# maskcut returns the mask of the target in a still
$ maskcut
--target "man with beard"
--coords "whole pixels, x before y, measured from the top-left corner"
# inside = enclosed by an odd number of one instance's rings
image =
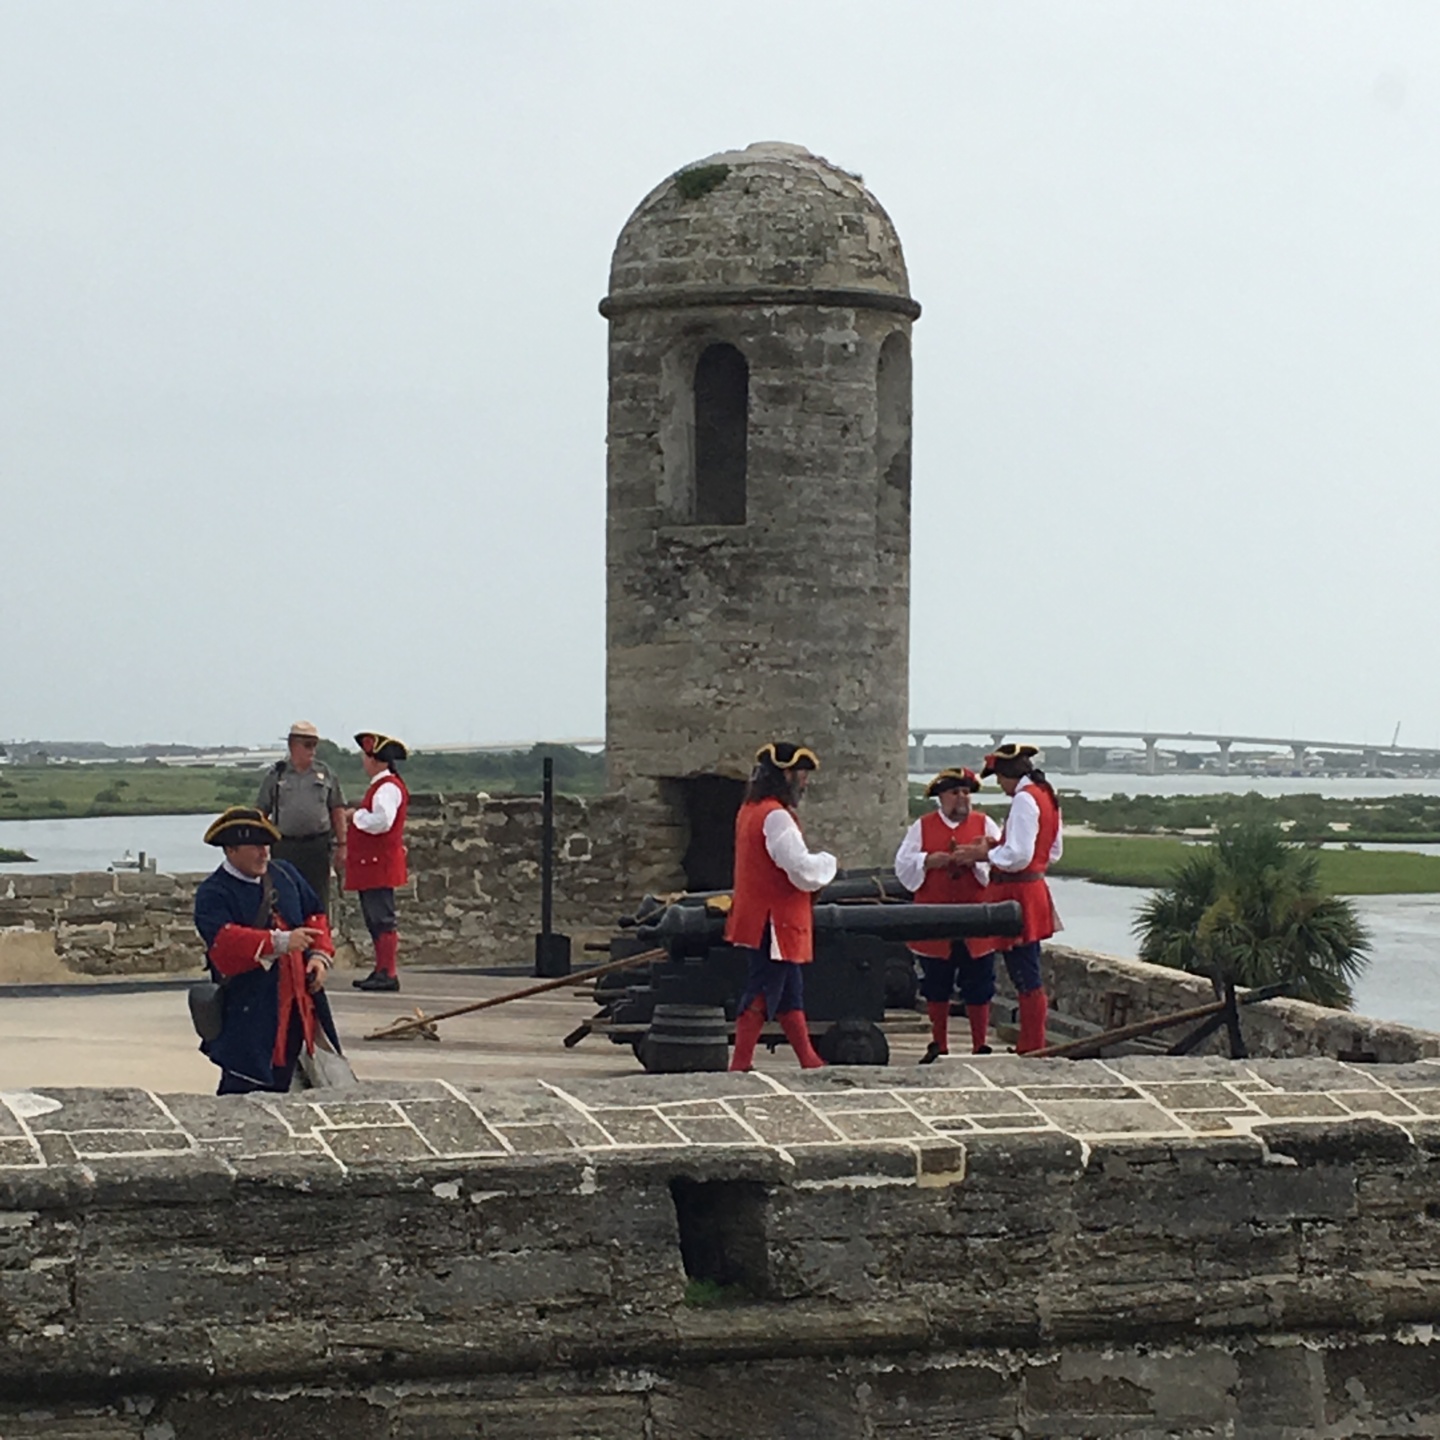
[[[925,794],[936,802],[936,809],[912,823],[895,855],[895,875],[918,903],[977,904],[989,899],[990,867],[986,860],[962,861],[956,856],[960,847],[988,838],[998,841],[1002,831],[992,819],[972,807],[971,798],[980,787],[980,779],[968,768],[942,770],[930,783]],[[929,1064],[948,1052],[948,1030],[952,995],[958,989],[965,1008],[975,1055],[991,1053],[987,1042],[990,1007],[995,988],[995,953],[998,942],[988,936],[910,942],[909,949],[917,956],[922,972],[921,993],[926,1001],[933,1037],[920,1063]]]

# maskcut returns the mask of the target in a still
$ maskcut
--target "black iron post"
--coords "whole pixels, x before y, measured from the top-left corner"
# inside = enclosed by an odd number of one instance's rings
[[[553,932],[554,830],[553,758],[547,757],[543,761],[541,863],[541,927],[535,941],[535,976],[540,977],[556,977],[571,974],[570,936]]]

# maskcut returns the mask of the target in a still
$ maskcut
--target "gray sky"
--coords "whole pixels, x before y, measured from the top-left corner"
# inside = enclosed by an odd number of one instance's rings
[[[1433,662],[1440,423],[1440,8],[1428,3],[1076,3],[569,3],[0,1],[0,736],[255,742],[305,715],[336,735],[374,724],[420,742],[602,732],[605,325],[596,312],[616,232],[648,188],[685,162],[759,139],[796,141],[863,175],[899,226],[917,299],[912,716],[916,721],[1229,729],[1330,737],[1440,744],[1440,674]],[[1034,639],[1008,670],[987,641],[1018,627]]]

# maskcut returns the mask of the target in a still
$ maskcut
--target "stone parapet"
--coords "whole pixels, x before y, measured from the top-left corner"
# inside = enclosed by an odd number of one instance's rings
[[[1045,982],[1056,1010],[1106,1029],[1212,1002],[1216,997],[1209,979],[1176,969],[1060,945],[1045,945]],[[1247,1044],[1253,1053],[1273,1057],[1323,1056],[1372,1063],[1397,1064],[1440,1055],[1440,1034],[1283,997],[1244,1008],[1242,1024]],[[1223,1053],[1228,1042],[1222,1030],[1200,1047],[1201,1053]]]
[[[992,1057],[906,1072],[867,1070],[637,1078],[567,1087],[540,1081],[461,1090],[440,1082],[379,1086],[344,1094],[230,1099],[117,1091],[27,1091],[0,1102],[0,1436],[250,1437],[320,1416],[358,1436],[525,1436],[938,1435],[1434,1435],[1440,1401],[1433,1326],[1440,1322],[1440,1061],[1401,1066],[1203,1059],[1042,1062]]]
[[[416,795],[411,798],[405,833],[412,884],[399,894],[400,925],[407,962],[487,964],[528,961],[533,955],[533,937],[540,927],[541,800],[532,796]],[[625,802],[620,796],[555,797],[555,924],[562,932],[612,926],[626,904],[638,899],[630,878],[630,849]],[[369,946],[354,902],[341,906],[344,932],[362,946]]]
[[[203,962],[193,922],[193,895],[201,875],[83,872],[71,874],[0,875],[0,930],[47,932],[53,935],[56,954],[66,967],[78,974],[101,976],[193,970]]]

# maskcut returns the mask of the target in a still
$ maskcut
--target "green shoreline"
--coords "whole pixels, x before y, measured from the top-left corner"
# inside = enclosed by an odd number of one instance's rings
[[[1168,884],[1176,867],[1195,847],[1170,837],[1078,837],[1066,837],[1063,857],[1049,872],[1060,878],[1080,878],[1103,884],[1154,889]],[[1402,851],[1317,850],[1321,883],[1329,893],[1354,896],[1364,895],[1440,893],[1440,857]]]

